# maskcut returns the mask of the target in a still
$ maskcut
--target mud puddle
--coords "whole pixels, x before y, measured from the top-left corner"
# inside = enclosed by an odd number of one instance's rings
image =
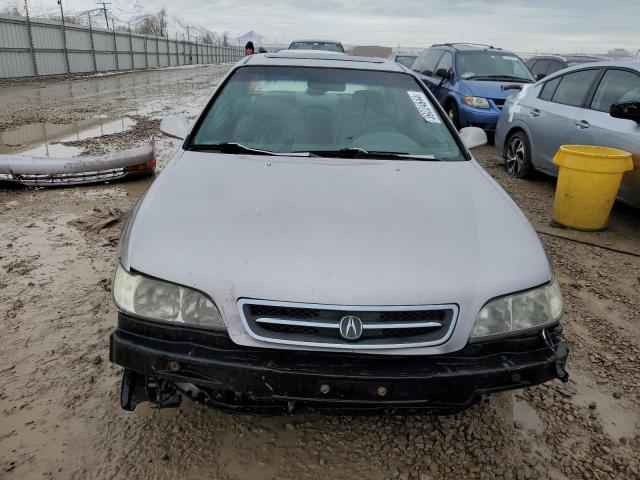
[[[0,153],[28,155],[39,157],[71,157],[78,156],[82,151],[80,147],[67,145],[63,143],[81,141],[113,134],[127,132],[136,126],[137,121],[129,117],[111,118],[104,116],[99,116],[84,120],[80,120],[67,124],[39,123],[28,124],[6,132],[0,133]]]
[[[581,407],[586,408],[599,420],[605,432],[615,441],[619,441],[623,438],[632,439],[640,433],[640,416],[631,409],[626,399],[607,394],[598,388],[597,382],[590,377],[578,372],[572,372],[570,381],[575,387],[576,394],[571,397],[571,402]]]

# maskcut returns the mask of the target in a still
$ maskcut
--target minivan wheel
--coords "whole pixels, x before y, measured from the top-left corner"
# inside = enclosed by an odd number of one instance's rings
[[[455,104],[456,103],[454,103],[450,101],[445,107],[445,111],[447,115],[455,127],[458,129],[460,128],[459,125],[457,108]]]
[[[506,143],[503,155],[506,170],[509,175],[516,178],[525,178],[531,174],[533,169],[531,162],[531,149],[529,140],[526,134],[522,131],[518,131],[511,135]]]

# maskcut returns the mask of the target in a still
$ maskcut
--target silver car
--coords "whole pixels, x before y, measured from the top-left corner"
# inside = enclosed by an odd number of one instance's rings
[[[409,50],[396,50],[390,54],[387,58],[406,67],[406,68],[411,69],[415,61],[419,54],[420,53],[415,51]]]
[[[633,171],[625,173],[618,196],[618,200],[640,208],[640,62],[597,62],[562,70],[533,85],[525,86],[523,91],[507,100],[497,127],[495,141],[496,149],[503,156],[507,172],[512,176],[522,178],[536,170],[556,176],[559,168],[551,161],[559,147],[565,144],[593,145],[618,148],[632,153],[635,167]]]
[[[147,400],[158,406],[176,405],[184,394],[211,406],[234,410],[289,411],[298,406],[341,409],[420,409],[434,414],[464,409],[492,392],[529,386],[557,378],[565,379],[566,346],[561,340],[562,298],[555,275],[537,235],[517,206],[473,158],[467,149],[486,142],[485,132],[473,127],[456,132],[437,101],[413,73],[395,63],[379,59],[308,54],[304,59],[275,53],[248,57],[238,63],[221,83],[189,132],[182,131],[186,123],[175,122],[178,137],[187,134],[183,145],[136,206],[123,233],[113,289],[119,317],[110,344],[112,361],[124,367],[121,402],[128,411]]]

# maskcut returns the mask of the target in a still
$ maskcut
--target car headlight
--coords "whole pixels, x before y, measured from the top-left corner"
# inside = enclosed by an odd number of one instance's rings
[[[220,329],[224,329],[225,325],[217,308],[211,300],[201,293],[192,289],[140,275],[127,272],[122,266],[118,264],[112,288],[114,301],[117,307],[127,313],[148,319]]]
[[[476,108],[485,109],[489,109],[490,107],[489,103],[487,99],[483,97],[467,96],[469,97],[464,97],[464,103],[468,105]]]
[[[551,283],[531,290],[495,299],[486,304],[477,316],[471,338],[473,340],[515,333],[536,328],[540,328],[558,322],[563,314],[563,306],[562,295],[556,278]]]

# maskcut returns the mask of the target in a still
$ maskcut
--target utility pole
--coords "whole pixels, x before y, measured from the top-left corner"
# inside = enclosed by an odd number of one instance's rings
[[[104,14],[106,25],[107,31],[109,28],[109,26],[107,14],[107,9],[106,5],[110,5],[112,3],[110,2],[99,1],[95,3],[99,4],[97,5],[102,5],[102,9]]]
[[[159,14],[160,16],[160,36],[164,36],[165,18],[166,13],[164,9],[165,8],[161,9]]]

